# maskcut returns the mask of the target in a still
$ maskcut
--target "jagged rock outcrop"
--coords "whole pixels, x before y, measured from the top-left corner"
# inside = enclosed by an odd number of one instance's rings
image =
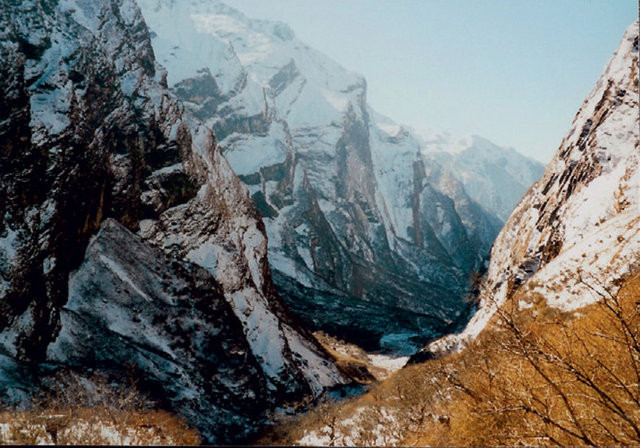
[[[614,289],[624,277],[640,266],[640,171],[638,81],[638,22],[634,22],[628,29],[597,83],[580,108],[569,131],[542,177],[521,200],[495,241],[479,310],[462,333],[437,341],[429,348],[433,351],[449,350],[464,345],[465,341],[476,336],[488,322],[496,308],[519,291],[526,292],[528,296],[565,311],[571,311],[597,301],[599,297],[591,288],[598,290]],[[521,302],[523,308],[531,305]]]
[[[366,81],[300,42],[286,24],[250,19],[219,1],[178,2],[170,0],[140,0],[141,9],[153,33],[152,43],[159,60],[168,67],[170,86],[192,113],[214,129],[228,161],[248,188],[265,222],[269,238],[269,259],[278,287],[290,305],[310,326],[332,332],[369,348],[380,348],[382,336],[401,341],[417,335],[422,341],[451,330],[466,319],[467,304],[463,299],[469,289],[470,277],[482,266],[501,221],[475,202],[456,178],[436,173],[446,168],[421,154],[421,143],[408,131],[374,112],[366,104]],[[381,309],[393,322],[404,322],[385,329],[380,320]],[[342,313],[325,312],[332,302]],[[367,336],[353,340],[355,333]]]
[[[37,387],[37,375],[16,386],[16,369],[58,366],[125,368],[131,361],[154,395],[198,426],[207,441],[224,442],[251,432],[270,408],[316,395],[325,389],[347,381],[313,337],[301,327],[275,292],[267,259],[267,243],[264,226],[246,190],[222,156],[211,131],[189,115],[167,87],[165,71],[155,61],[147,27],[134,1],[101,0],[93,2],[43,0],[3,2],[0,12],[0,86],[3,106],[0,110],[0,346],[5,390]],[[89,347],[84,337],[113,343],[106,347]]]

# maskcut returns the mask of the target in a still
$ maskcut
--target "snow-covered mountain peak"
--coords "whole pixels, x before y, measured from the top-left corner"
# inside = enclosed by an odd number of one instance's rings
[[[450,133],[434,133],[428,134],[423,132],[418,135],[421,154],[424,159],[437,162],[458,177],[471,197],[485,208],[503,221],[507,219],[518,201],[531,185],[540,178],[544,170],[542,164],[519,153],[512,148],[502,147],[478,135],[456,136]]]
[[[526,158],[511,147],[506,147],[500,146],[485,138],[476,134],[462,135],[457,135],[447,132],[426,133],[419,131],[415,134],[421,146],[421,152],[427,156],[432,153],[442,152],[454,155],[465,154],[466,158],[474,158],[479,161],[483,160],[495,161],[501,158],[508,157],[513,158],[518,156],[522,159]]]
[[[422,152],[436,152],[440,151],[454,154],[464,151],[472,145],[472,135],[455,135],[447,131],[435,131],[412,128],[412,131],[420,143]]]
[[[608,115],[606,108],[608,101],[612,101],[614,105],[627,109],[633,104],[623,104],[629,86],[633,86],[634,78],[637,74],[637,67],[631,70],[633,59],[630,55],[637,54],[638,48],[638,20],[628,27],[618,47],[607,64],[601,76],[595,86],[582,104],[580,111],[575,118],[570,131],[561,144],[568,149],[557,152],[552,163],[557,164],[569,165],[587,157],[594,157],[598,162],[602,162],[602,169],[608,170],[617,165],[616,161],[626,157],[632,152],[638,149],[627,144],[630,138],[634,137],[634,128],[623,128],[618,125],[615,133],[610,133],[608,127],[604,130],[598,130],[599,125]],[[596,140],[602,143],[592,147],[592,152],[584,152],[585,147],[591,142]],[[624,116],[630,116],[633,120],[633,110]],[[574,147],[578,150],[567,150]],[[591,135],[592,129],[596,134]]]
[[[239,66],[247,69],[250,78],[261,89],[271,87],[279,82],[278,77],[297,72],[310,81],[310,85],[317,85],[319,78],[326,89],[338,92],[365,85],[364,79],[359,75],[346,71],[334,61],[322,54],[311,49],[297,39],[292,29],[282,22],[250,19],[240,12],[219,1],[194,0],[177,2],[166,0],[139,0],[139,5],[144,12],[146,21],[153,33],[153,43],[160,60],[168,70],[170,86],[196,76],[204,69],[208,69],[217,81],[222,80],[221,92],[226,93],[236,84],[228,80],[238,81]],[[281,73],[293,60],[296,64],[290,68],[290,73]],[[174,56],[180,51],[180,59]]]
[[[405,136],[411,135],[412,140],[417,143],[418,141],[415,136],[415,134],[411,128],[398,123],[393,120],[389,117],[382,114],[369,107],[368,109],[368,113],[373,125],[379,130],[391,138],[396,138],[402,135]],[[393,150],[393,147],[389,147],[389,150]]]
[[[380,308],[396,314],[398,324],[386,331],[405,335],[389,340],[408,340],[417,330],[423,337],[449,326],[463,315],[469,274],[480,265],[499,228],[500,221],[471,198],[453,172],[421,154],[421,144],[410,130],[373,111],[366,103],[366,83],[363,77],[348,71],[328,57],[302,43],[280,23],[250,19],[217,1],[194,0],[183,4],[140,0],[141,9],[153,34],[152,44],[160,61],[167,65],[171,86],[194,114],[212,127],[231,166],[242,177],[265,220],[269,241],[269,259],[279,285],[289,299],[289,305],[311,320],[314,327],[339,328],[373,348],[381,338]],[[362,314],[363,301],[370,312]]]

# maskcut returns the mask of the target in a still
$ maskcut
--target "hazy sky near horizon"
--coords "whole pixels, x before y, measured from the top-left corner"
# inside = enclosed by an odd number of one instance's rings
[[[430,132],[447,131],[456,134],[478,134],[500,145],[511,146],[524,154],[544,162],[549,161],[566,133],[581,103],[591,90],[626,29],[638,16],[637,0],[227,0],[226,3],[253,18],[280,20],[289,24],[299,39],[329,56],[348,69],[364,75],[368,85],[368,103],[378,112],[400,123]]]

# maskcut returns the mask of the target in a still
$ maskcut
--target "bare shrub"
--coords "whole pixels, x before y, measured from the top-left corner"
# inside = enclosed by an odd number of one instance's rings
[[[127,382],[111,381],[105,373],[95,373],[87,377],[71,371],[61,371],[48,381],[44,392],[35,397],[29,410],[6,410],[0,414],[0,443],[32,445],[43,443],[49,444],[122,445],[167,444],[188,445],[200,444],[200,437],[184,420],[164,410],[156,409],[156,404],[138,390],[132,378]]]
[[[299,442],[304,434],[315,434],[327,445],[477,446],[517,445],[522,446],[640,446],[640,275],[635,275],[614,291],[604,287],[597,279],[578,279],[601,300],[575,313],[569,313],[547,306],[545,298],[519,291],[499,309],[485,330],[464,351],[404,368],[362,396],[340,403],[326,406],[273,429],[270,444],[290,444]],[[521,300],[531,305],[525,309],[519,309]]]
[[[449,430],[457,435],[446,440],[455,444],[506,445],[576,445],[589,446],[640,445],[640,316],[638,308],[640,301],[640,283],[636,275],[619,293],[614,293],[593,279],[581,281],[600,297],[599,302],[583,312],[581,317],[570,319],[556,312],[538,313],[535,317],[519,311],[511,304],[498,309],[498,326],[484,338],[482,356],[467,355],[446,380],[458,391],[459,398],[451,402],[449,410],[455,417],[455,427]]]

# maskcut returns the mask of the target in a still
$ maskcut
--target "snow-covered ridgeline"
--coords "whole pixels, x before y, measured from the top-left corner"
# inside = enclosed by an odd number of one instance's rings
[[[597,301],[599,297],[583,281],[597,288],[614,288],[617,281],[640,265],[640,205],[638,75],[638,21],[626,30],[621,42],[594,88],[585,100],[542,179],[521,200],[495,241],[480,308],[462,333],[436,341],[430,348],[436,351],[460,346],[480,333],[496,309],[517,290],[540,294],[550,306],[570,311]]]

